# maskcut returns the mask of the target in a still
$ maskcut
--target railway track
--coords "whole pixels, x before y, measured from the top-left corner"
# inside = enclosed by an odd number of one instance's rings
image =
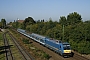
[[[22,55],[24,60],[34,60],[34,58],[22,47],[18,42],[14,36],[10,33],[8,33],[14,43],[18,49],[19,51]]]
[[[73,58],[77,60],[90,60],[90,59],[89,59],[77,54],[78,53],[74,53],[74,54]]]
[[[12,52],[11,51],[9,43],[7,38],[6,37],[6,33],[7,33],[6,31],[3,35],[4,42],[5,48],[5,52],[6,52],[5,56],[6,56],[5,60],[13,60]]]

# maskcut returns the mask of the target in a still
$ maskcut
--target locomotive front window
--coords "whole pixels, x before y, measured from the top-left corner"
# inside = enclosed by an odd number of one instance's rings
[[[69,44],[63,44],[64,51],[65,50],[70,50],[71,49]]]

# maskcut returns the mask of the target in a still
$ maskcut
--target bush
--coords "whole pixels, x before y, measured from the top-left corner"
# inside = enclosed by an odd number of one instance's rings
[[[24,39],[22,40],[25,44],[29,44],[29,40],[28,39]]]
[[[43,56],[44,58],[49,59],[50,58],[49,54],[44,53]]]

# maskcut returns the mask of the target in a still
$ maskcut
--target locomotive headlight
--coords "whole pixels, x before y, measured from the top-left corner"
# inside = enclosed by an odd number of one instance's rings
[[[71,53],[71,50],[64,50],[64,53]]]

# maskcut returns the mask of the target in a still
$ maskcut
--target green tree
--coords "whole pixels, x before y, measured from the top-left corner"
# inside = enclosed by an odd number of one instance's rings
[[[52,17],[51,19],[50,17],[48,23],[47,21],[45,25],[47,26],[47,29],[50,29],[56,26],[56,24],[52,21]]]
[[[18,21],[14,22],[16,23],[16,28],[20,27],[19,26],[19,25]]]
[[[1,19],[2,27],[3,28],[7,27],[6,26],[6,20],[5,19]]]
[[[82,18],[81,19],[81,15],[76,12],[72,13],[70,13],[67,17],[67,24],[69,25],[73,25],[77,23],[81,22]]]
[[[0,28],[2,28],[2,23],[0,21]]]
[[[62,25],[66,25],[67,24],[67,20],[65,16],[61,16],[59,20],[59,23]]]
[[[25,19],[23,23],[24,27],[23,25],[24,28],[25,30],[27,25],[31,25],[36,23],[32,17],[29,17]]]
[[[12,27],[15,28],[16,28],[15,19],[12,23]]]
[[[38,20],[37,23],[40,23],[40,20]]]
[[[43,22],[44,22],[44,18],[43,20],[40,21]]]

